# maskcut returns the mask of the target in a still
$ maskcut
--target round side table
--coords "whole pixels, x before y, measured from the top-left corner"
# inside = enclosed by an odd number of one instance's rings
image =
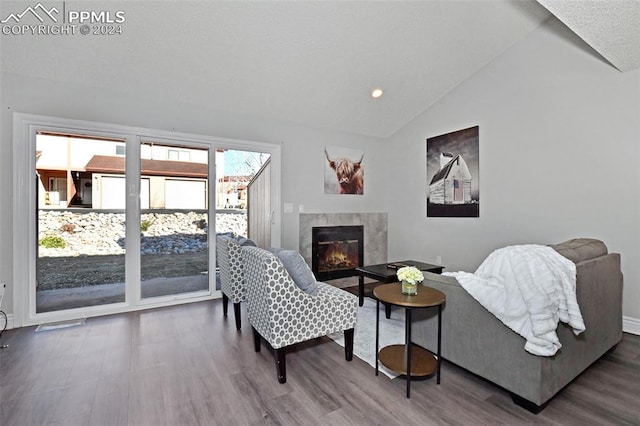
[[[376,376],[379,369],[378,363],[380,362],[388,368],[406,377],[406,396],[410,399],[410,389],[411,377],[423,377],[431,375],[436,371],[437,384],[440,384],[441,350],[441,311],[446,298],[444,293],[436,289],[422,285],[418,285],[418,294],[409,296],[401,293],[401,283],[393,283],[377,286],[373,292],[376,299]],[[405,345],[391,345],[379,350],[379,314],[380,302],[405,308]],[[412,310],[429,308],[438,307],[438,332],[437,353],[436,357],[429,351],[411,342]]]

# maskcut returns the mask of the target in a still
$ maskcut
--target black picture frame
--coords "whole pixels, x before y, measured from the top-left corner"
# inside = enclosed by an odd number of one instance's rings
[[[426,139],[427,200],[427,217],[479,217],[480,206],[479,175],[479,126],[475,126]]]

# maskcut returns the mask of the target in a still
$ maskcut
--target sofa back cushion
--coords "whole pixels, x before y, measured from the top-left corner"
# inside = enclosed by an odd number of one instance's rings
[[[575,239],[572,239],[559,244],[551,245],[552,248],[565,257],[575,263],[577,263],[588,260],[608,254],[608,250],[605,244],[600,240],[588,238],[579,238]]]

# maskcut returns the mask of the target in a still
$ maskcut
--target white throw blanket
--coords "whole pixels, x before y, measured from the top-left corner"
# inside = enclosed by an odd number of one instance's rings
[[[488,256],[475,273],[457,272],[442,274],[453,276],[469,294],[506,325],[526,339],[525,350],[535,355],[546,356],[553,356],[561,346],[556,331],[559,320],[570,325],[577,336],[586,329],[576,298],[576,265],[549,247],[540,245],[521,245],[506,247],[495,251]]]

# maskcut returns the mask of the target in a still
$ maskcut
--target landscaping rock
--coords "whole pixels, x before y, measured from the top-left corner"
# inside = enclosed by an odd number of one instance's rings
[[[39,247],[39,257],[65,257],[125,254],[125,214],[95,211],[51,210],[39,210],[39,240],[47,236],[60,236],[65,242],[65,248],[55,248]],[[156,254],[187,253],[202,252],[207,250],[208,217],[206,212],[180,211],[144,213],[140,223],[146,222],[150,225],[141,234],[141,255]],[[246,211],[228,213],[216,213],[216,232],[232,232],[239,235],[247,235],[247,226]]]

